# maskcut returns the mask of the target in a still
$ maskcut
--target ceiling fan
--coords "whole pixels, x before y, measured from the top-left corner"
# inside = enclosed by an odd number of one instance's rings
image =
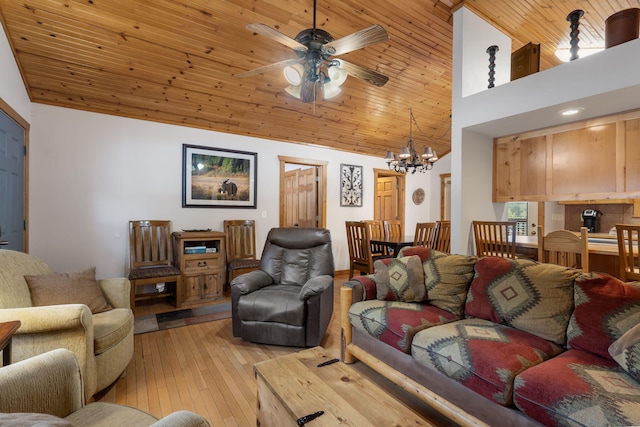
[[[376,71],[333,57],[389,40],[389,36],[382,26],[377,24],[336,40],[326,31],[316,28],[316,0],[314,0],[313,28],[303,30],[293,39],[265,24],[249,24],[246,28],[256,33],[264,35],[294,50],[298,57],[278,62],[234,75],[238,78],[244,78],[276,69],[284,68],[285,77],[291,85],[284,90],[306,103],[316,101],[320,91],[326,99],[336,95],[340,92],[340,88],[349,74],[377,86],[382,86],[388,81],[389,77]]]

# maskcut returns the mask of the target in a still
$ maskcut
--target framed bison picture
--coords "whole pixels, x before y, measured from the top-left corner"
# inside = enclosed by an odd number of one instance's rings
[[[183,188],[182,207],[243,208],[256,208],[257,172],[257,153],[183,144]]]

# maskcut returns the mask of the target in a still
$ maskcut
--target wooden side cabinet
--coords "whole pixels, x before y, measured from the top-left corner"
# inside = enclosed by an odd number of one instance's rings
[[[172,232],[174,259],[175,266],[181,269],[183,290],[178,293],[179,302],[177,307],[194,305],[215,300],[223,296],[223,288],[225,281],[225,234],[221,232],[198,232]]]

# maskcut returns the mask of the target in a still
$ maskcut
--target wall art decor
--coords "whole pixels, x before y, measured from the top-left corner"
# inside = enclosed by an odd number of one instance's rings
[[[340,167],[341,175],[340,206],[353,207],[362,207],[363,203],[362,175],[363,167],[361,166],[345,164],[341,164]]]
[[[257,153],[183,144],[183,188],[182,207],[243,208],[256,208],[257,176]]]

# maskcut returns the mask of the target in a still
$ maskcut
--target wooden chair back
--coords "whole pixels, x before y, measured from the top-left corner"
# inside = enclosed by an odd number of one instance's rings
[[[374,272],[369,230],[366,223],[362,221],[346,221],[346,229],[348,246],[350,261],[350,267],[349,278],[354,277],[354,271],[360,271],[361,274],[371,274]]]
[[[582,270],[588,273],[589,269],[588,240],[588,229],[585,227],[581,227],[580,236],[568,230],[557,230],[544,235],[543,226],[538,226],[538,262],[549,263]]]
[[[436,222],[420,222],[416,224],[413,245],[416,246],[421,246],[429,248],[432,248],[435,242],[437,234]]]
[[[383,223],[385,235],[388,237],[403,237],[402,225],[400,220],[384,220]]]
[[[619,253],[620,271],[620,279],[624,281],[636,281],[640,280],[639,244],[640,236],[640,225],[616,224],[617,236]]]
[[[174,266],[173,262],[170,220],[138,220],[129,222],[130,262],[130,268],[128,277],[131,283],[130,300],[131,310],[135,308],[136,301],[150,299],[158,297],[174,297],[178,307],[180,299],[178,294],[182,291],[182,275],[180,269]],[[166,288],[157,291],[138,294],[137,289],[146,285],[164,283]]]
[[[451,225],[450,221],[436,221],[436,233],[434,241],[433,248],[434,249],[441,252],[450,253],[450,233]]]
[[[378,220],[362,220],[368,226],[370,239],[381,239],[385,237],[384,226],[382,221]],[[383,245],[376,245],[372,244],[372,255],[374,258],[388,255],[388,250],[387,246]]]
[[[255,220],[225,220],[223,224],[226,242],[225,247],[227,262],[244,259],[256,259]]]
[[[171,266],[173,258],[170,231],[170,221],[158,220],[142,220],[138,221],[129,221],[129,228],[130,252],[130,265],[131,269],[151,267]]]
[[[486,221],[473,221],[473,225],[476,253],[477,257],[494,256],[503,257],[512,259],[516,259],[516,247],[515,243],[516,231],[516,222]]]

